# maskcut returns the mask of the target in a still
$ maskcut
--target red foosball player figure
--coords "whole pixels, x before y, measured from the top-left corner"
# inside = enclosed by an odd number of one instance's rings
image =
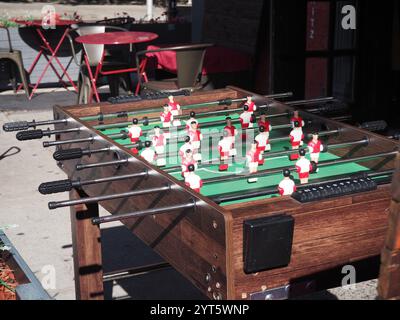
[[[266,132],[270,132],[272,129],[272,127],[270,123],[266,118],[265,112],[264,114],[263,112],[260,116],[260,118],[258,122],[258,127],[264,126],[262,127],[264,127]]]
[[[177,116],[179,115],[181,111],[181,107],[180,106],[177,102],[174,101],[174,98],[171,94],[168,98],[169,100],[168,105],[173,116]]]
[[[132,144],[138,143],[142,134],[142,130],[140,126],[138,124],[138,120],[137,118],[133,118],[132,120],[132,124],[129,128],[128,131],[128,135],[130,138]],[[138,153],[138,149],[137,148],[133,148],[131,149],[132,153],[136,154]]]
[[[300,149],[299,153],[300,157],[300,159],[296,162],[296,166],[297,172],[298,173],[301,184],[307,184],[309,179],[310,172],[314,172],[316,170],[315,169],[311,162],[305,157],[306,153],[305,149]]]
[[[320,153],[322,152],[326,152],[328,150],[327,149],[322,143],[319,139],[319,137],[318,133],[313,133],[312,138],[312,140],[308,143],[308,147],[310,155],[310,159],[318,165]],[[318,168],[317,171],[315,172],[318,172]]]
[[[251,144],[251,148],[250,150],[246,155],[247,165],[249,169],[250,174],[257,173],[258,169],[258,166],[261,159],[261,155],[257,148],[257,142],[255,141]],[[258,181],[258,179],[256,178],[249,178],[247,183],[253,183]]]
[[[170,127],[172,122],[173,122],[173,116],[170,110],[170,108],[168,104],[166,104],[162,107],[164,108],[163,112],[161,112],[160,117],[160,119],[164,128],[166,128]]]
[[[184,178],[188,175],[189,171],[189,166],[192,165],[196,168],[194,169],[197,170],[197,162],[193,157],[193,153],[191,149],[187,149],[189,150],[186,150],[184,158],[183,158],[181,166],[182,170],[182,177],[184,177]]]
[[[199,124],[197,119],[195,118],[196,114],[194,111],[191,111],[190,113],[190,117],[187,121],[186,119],[186,128],[185,128],[187,132],[190,129],[191,125],[192,122],[196,122],[197,128],[197,129],[199,128]]]
[[[186,151],[190,149],[193,153],[193,147],[191,143],[191,139],[190,136],[186,136],[184,140],[184,144],[180,147],[179,152],[179,157],[180,155],[182,162],[185,156]]]
[[[252,96],[247,96],[247,100],[244,105],[244,106],[247,105],[249,109],[247,110],[252,113],[253,113],[257,110],[257,106],[255,104],[252,100]]]
[[[284,169],[283,172],[284,179],[279,183],[278,188],[279,192],[281,196],[289,196],[293,194],[296,190],[296,186],[294,181],[292,179],[290,170],[286,169]]]
[[[237,152],[235,148],[235,140],[238,133],[237,129],[236,128],[232,123],[232,121],[231,117],[227,117],[226,120],[226,126],[224,127],[224,131],[228,131],[230,134],[230,135],[232,142],[232,147],[230,156],[235,156]]]
[[[156,159],[156,155],[155,151],[151,148],[152,145],[151,141],[145,141],[145,148],[141,153],[140,155],[148,162],[152,164],[154,164],[154,163]]]
[[[157,165],[161,166],[165,165],[166,160],[165,159],[165,148],[167,140],[165,136],[161,131],[160,127],[155,125],[154,130],[154,134],[152,138],[152,144],[154,147],[155,151],[157,155]]]
[[[269,143],[269,132],[266,132],[265,127],[260,125],[259,130],[260,133],[255,137],[255,141],[257,142],[257,150],[260,152],[262,160],[258,163],[261,165],[265,164],[264,163],[263,153],[266,151],[270,151],[271,149],[271,147]]]
[[[292,146],[292,150],[298,150],[303,144],[304,135],[302,129],[302,127],[298,121],[295,121],[294,125],[295,125],[294,129],[290,132],[290,141]],[[290,160],[293,161],[297,160],[299,158],[299,154],[295,153],[296,154],[291,154],[289,157]]]
[[[229,166],[228,162],[229,158],[232,154],[233,145],[232,140],[232,138],[230,132],[226,130],[223,130],[223,136],[221,140],[220,140],[218,144],[218,148],[220,155],[220,160],[221,162],[219,166],[219,171],[224,171],[228,170]]]
[[[296,110],[293,113],[293,115],[290,121],[291,121],[292,127],[294,128],[296,127],[295,122],[297,121],[300,125],[302,127],[306,126],[305,125],[305,123],[302,118],[302,117],[299,116],[299,112],[300,111]]]
[[[185,184],[192,189],[197,192],[200,193],[201,188],[203,185],[203,183],[201,179],[198,175],[195,174],[195,166],[193,165],[189,165],[188,168],[189,173],[186,175],[185,180]]]
[[[192,145],[194,157],[197,161],[200,161],[201,159],[201,155],[199,152],[201,141],[203,138],[203,136],[200,130],[197,129],[197,122],[193,121],[192,121],[190,125],[190,129],[188,131],[188,135],[190,138],[191,143]]]

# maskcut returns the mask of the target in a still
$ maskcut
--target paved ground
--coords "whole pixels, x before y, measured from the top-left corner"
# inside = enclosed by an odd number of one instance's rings
[[[140,5],[71,5],[53,4],[57,13],[63,15],[65,12],[68,16],[72,16],[74,12],[77,12],[80,17],[84,20],[98,20],[106,18],[112,18],[120,16],[124,13],[126,13],[130,16],[138,20],[146,18],[147,12],[146,6]],[[41,13],[43,7],[47,3],[16,3],[0,2],[0,17],[33,17],[37,18],[42,16]],[[153,7],[153,18],[161,17],[165,9],[160,7]]]
[[[0,160],[0,197],[2,205],[0,211],[0,226],[8,224],[18,224],[17,228],[5,231],[35,274],[41,279],[45,277],[46,266],[54,266],[56,273],[56,288],[47,290],[55,299],[74,299],[73,269],[70,230],[69,210],[65,208],[49,211],[46,206],[49,201],[65,199],[67,195],[42,196],[37,191],[38,184],[45,181],[64,179],[65,175],[56,165],[52,158],[52,150],[43,148],[41,141],[17,142],[14,134],[4,133],[0,128],[0,154],[9,148],[14,146],[20,149],[19,154]],[[122,299],[126,298],[143,299],[179,299],[183,297],[195,299],[204,297],[174,270],[166,270],[150,275],[106,285],[106,298]],[[64,105],[74,104],[77,96],[73,93],[59,89],[41,93],[29,103],[23,94],[15,95],[9,92],[0,93],[0,124],[10,121],[35,119],[40,120],[51,119],[52,115],[51,107],[55,104]],[[110,271],[142,264],[158,262],[160,258],[137,239],[131,237],[127,230],[116,223],[101,230],[104,239],[103,256],[106,262],[105,270]],[[314,294],[305,298],[310,299],[340,299],[347,300],[356,299],[373,300],[376,296],[376,280],[358,284],[353,288],[339,288]]]

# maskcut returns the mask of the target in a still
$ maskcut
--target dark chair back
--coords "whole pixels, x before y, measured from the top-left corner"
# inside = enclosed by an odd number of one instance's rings
[[[176,51],[177,69],[178,84],[179,88],[188,88],[193,87],[201,80],[201,76],[204,58],[206,49],[212,45],[206,44],[202,45],[190,45]]]
[[[137,52],[136,56],[137,64],[139,66],[139,57],[144,56],[148,53],[153,53],[165,51],[176,51],[177,68],[178,88],[194,88],[201,78],[202,69],[205,55],[206,49],[214,45],[215,44],[206,43],[204,44],[195,44],[161,48],[152,50],[145,50]],[[143,70],[138,70],[138,75],[139,81],[141,81],[140,72],[143,72]]]
[[[9,31],[7,27],[0,26],[0,29],[4,29],[6,33],[7,37],[8,44],[8,48],[9,52],[12,52],[13,51],[12,46],[11,39]]]

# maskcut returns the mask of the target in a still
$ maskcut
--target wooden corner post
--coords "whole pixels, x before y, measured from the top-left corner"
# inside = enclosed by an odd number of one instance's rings
[[[76,299],[81,300],[104,300],[102,259],[101,246],[101,239],[100,226],[91,224],[91,219],[99,216],[99,208],[97,203],[94,204],[71,206],[71,223],[72,237],[74,265],[75,283]],[[82,191],[73,190],[70,193],[70,199],[80,199],[88,196]]]
[[[396,159],[396,170],[393,178],[392,189],[392,200],[390,205],[388,230],[385,244],[381,256],[381,265],[378,289],[378,295],[380,299],[387,299],[400,300],[400,152]]]

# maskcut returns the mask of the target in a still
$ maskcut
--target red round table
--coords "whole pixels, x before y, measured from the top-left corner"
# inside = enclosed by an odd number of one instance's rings
[[[157,34],[149,32],[144,32],[128,31],[126,32],[110,32],[93,34],[80,36],[75,39],[75,41],[85,44],[94,44],[101,45],[99,44],[108,45],[133,44],[148,42],[158,38]]]
[[[130,45],[139,43],[148,42],[158,38],[158,35],[154,33],[148,32],[127,31],[125,32],[109,32],[84,35],[77,37],[75,41],[82,44],[91,45],[123,45],[130,44]],[[97,79],[99,74],[106,75],[131,72],[135,72],[139,66],[132,68],[122,69],[110,71],[102,71],[102,67],[104,58],[104,49],[103,54],[101,59],[96,68],[95,74],[93,75],[90,65],[88,57],[85,51],[84,60],[87,67],[88,73],[91,80],[92,88],[94,94],[98,103],[100,99],[96,86]],[[139,86],[136,89],[136,95],[138,92]]]
[[[35,27],[40,40],[42,43],[41,48],[30,67],[28,71],[28,75],[32,73],[37,63],[43,54],[48,62],[39,77],[37,83],[33,87],[29,99],[31,99],[43,78],[48,68],[50,66],[62,84],[67,88],[64,81],[62,79],[65,75],[68,79],[68,80],[75,90],[77,91],[77,88],[74,82],[69,75],[67,71],[68,67],[64,68],[57,56],[57,53],[70,30],[70,26],[79,22],[75,20],[64,20],[55,18],[54,21],[48,21],[45,24],[44,21],[39,19],[33,20],[27,20],[15,19],[13,20],[15,23],[29,27]],[[44,29],[52,30],[53,26],[54,28],[61,27],[66,27],[59,41],[54,49],[51,47],[49,42],[42,31],[42,27]],[[61,69],[62,71],[61,76],[53,64],[53,60],[55,60]],[[46,54],[46,49],[51,53],[51,57]],[[20,85],[17,90],[21,89],[23,85]],[[54,23],[50,26],[49,22]]]

